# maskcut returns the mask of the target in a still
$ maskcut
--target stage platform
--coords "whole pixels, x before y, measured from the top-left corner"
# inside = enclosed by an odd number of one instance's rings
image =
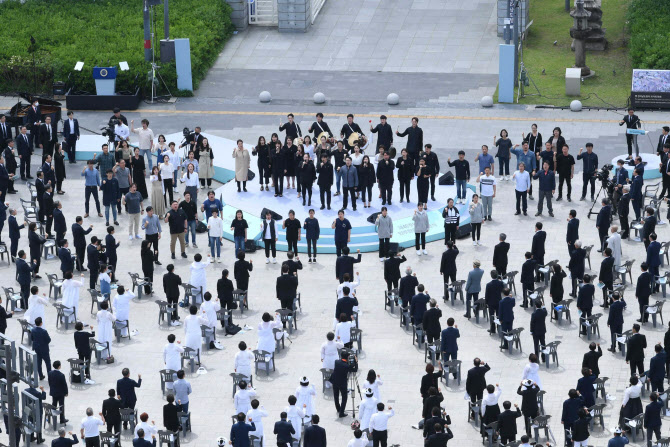
[[[639,153],[643,163],[646,163],[644,167],[645,169],[643,179],[647,180],[654,179],[660,179],[661,175],[659,168],[661,161],[660,157],[655,153]],[[612,175],[614,175],[614,171],[617,166],[617,161],[620,159],[627,161],[627,153],[614,158],[611,162],[614,168]],[[634,166],[626,163],[624,166],[627,170],[629,176],[632,180],[633,174]]]

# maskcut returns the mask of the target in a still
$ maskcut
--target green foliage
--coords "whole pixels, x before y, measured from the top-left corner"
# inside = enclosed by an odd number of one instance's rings
[[[37,91],[49,92],[53,80],[65,81],[78,60],[86,63],[81,73],[73,73],[70,82],[74,81],[78,90],[95,91],[92,70],[94,66],[118,66],[119,61],[127,61],[130,67],[129,72],[119,72],[117,79],[117,91],[130,90],[137,76],[139,85],[146,91],[150,84],[148,76],[151,64],[144,61],[143,2],[135,0],[32,0],[22,3],[18,0],[8,0],[0,3],[0,61],[0,92],[33,91],[33,55],[37,82]],[[214,62],[234,28],[230,19],[231,9],[223,0],[171,0],[170,5],[170,38],[190,38],[193,83],[196,88]],[[159,40],[164,38],[163,27],[163,5],[154,8],[156,62],[161,68],[159,72],[172,92],[177,92],[175,63],[160,64]],[[29,39],[32,35],[35,39],[34,51]]]
[[[628,9],[628,16],[631,35],[630,51],[635,68],[658,69],[670,69],[670,29],[668,25],[670,18],[670,11],[667,0],[633,0]]]

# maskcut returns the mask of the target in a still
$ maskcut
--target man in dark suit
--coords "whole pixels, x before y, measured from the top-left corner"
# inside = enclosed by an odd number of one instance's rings
[[[592,342],[589,346],[589,352],[585,353],[583,359],[582,364],[582,368],[586,368],[590,369],[592,373],[596,378],[600,375],[599,364],[599,359],[602,355],[602,350],[599,343]]]
[[[282,275],[277,278],[276,283],[276,297],[280,300],[282,309],[288,309],[293,310],[293,304],[297,294],[298,281],[297,277],[289,273],[289,266],[285,264],[282,267]]]
[[[667,355],[660,343],[655,345],[654,350],[655,350],[655,354],[650,360],[649,370],[647,374],[651,384],[652,391],[660,393],[664,392],[663,384],[665,377],[665,367],[667,360]]]
[[[179,287],[182,283],[180,276],[174,273],[174,264],[169,264],[167,267],[167,273],[163,277],[163,282],[164,292],[166,295],[166,299],[171,306],[176,306],[179,300],[180,293],[179,292]],[[179,318],[177,310],[175,310],[172,315],[172,322],[178,322]],[[179,323],[174,323],[172,324],[176,325]]]
[[[450,317],[447,321],[447,328],[442,331],[441,336],[441,345],[440,350],[442,353],[444,361],[455,360],[457,359],[458,347],[457,339],[460,338],[460,333],[455,322],[454,318]],[[455,372],[453,377],[456,377]]]
[[[639,376],[642,376],[644,372],[644,351],[647,346],[646,337],[639,333],[640,329],[640,325],[636,323],[632,327],[632,334],[627,343],[626,358],[626,363],[630,365],[631,376],[635,375],[636,368]]]
[[[342,290],[343,297],[338,299],[336,305],[335,318],[339,321],[340,316],[343,312],[347,317],[348,319],[352,317],[353,313],[353,307],[358,306],[358,301],[356,297],[349,296],[350,292],[350,287],[344,286]]]
[[[35,268],[35,262],[26,262],[26,254],[24,250],[20,250],[16,259],[16,271],[17,281],[20,285],[21,291],[21,308],[27,311],[28,305],[28,298],[31,292],[31,287],[32,273]],[[38,290],[37,286],[32,286],[36,291]]]
[[[5,141],[0,141],[0,147],[4,147],[2,154],[4,159],[5,167],[9,175],[9,179],[8,194],[15,194],[18,192],[14,187],[14,182],[16,173],[18,166],[14,152],[15,142],[14,140],[7,140]]]
[[[569,389],[569,398],[564,401],[562,411],[561,422],[565,431],[572,429],[573,423],[579,419],[578,410],[584,407],[584,400],[576,389]]]
[[[9,191],[10,179],[9,173],[6,168],[4,158],[0,152],[0,200],[4,202],[4,201],[8,200],[7,197],[7,192]]]
[[[100,244],[100,240],[95,236],[91,236],[91,243],[87,247],[86,251],[87,255],[87,264],[89,271],[90,278],[89,283],[89,289],[95,289],[98,281],[99,270],[100,266],[99,248]]]
[[[634,109],[628,108],[628,113],[619,123],[620,127],[621,126],[625,125],[627,129],[639,129],[641,124],[638,116],[634,114]],[[634,139],[634,135],[626,133],[626,141],[628,149],[628,159],[632,159],[632,148]]]
[[[649,248],[650,241],[649,236],[654,233],[657,222],[654,212],[653,208],[647,207],[645,210],[645,217],[643,227],[641,231],[643,240],[645,245],[645,249]]]
[[[361,262],[361,255],[360,250],[357,250],[357,257],[355,258],[349,255],[350,250],[347,246],[342,249],[342,256],[339,256],[336,261],[336,278],[341,284],[344,280],[344,274],[349,272],[350,278],[354,278],[354,273],[353,264]]]
[[[45,377],[42,370],[42,362],[44,361],[48,373],[51,371],[51,366],[49,346],[51,339],[47,331],[41,327],[43,322],[41,317],[37,317],[35,320],[35,326],[31,331],[31,336],[33,344],[33,351],[36,353],[39,379],[43,381]]]
[[[76,435],[72,432],[67,432],[72,436],[72,440],[65,437],[66,431],[64,427],[60,427],[58,430],[59,437],[53,440],[52,439],[51,447],[72,447],[70,446],[80,443]]]
[[[376,176],[379,187],[382,197],[382,205],[392,205],[392,195],[393,189],[395,164],[394,161],[389,159],[389,152],[385,152],[383,160],[380,160],[377,167]]]
[[[155,435],[152,435],[152,442],[150,442],[144,439],[145,434],[144,429],[140,428],[137,432],[138,437],[133,439],[133,447],[156,447],[156,442]]]
[[[570,294],[571,297],[576,297],[578,280],[583,280],[585,269],[586,251],[582,247],[582,241],[576,240],[573,245],[570,255],[570,260],[568,266],[571,274],[572,290]]]
[[[410,312],[410,316],[411,314],[413,324],[416,325],[420,324],[423,320],[423,316],[426,311],[427,305],[430,300],[430,296],[426,293],[424,293],[425,290],[423,284],[419,284],[418,289],[417,287],[418,293],[411,298]]]
[[[605,249],[606,239],[608,234],[611,221],[611,207],[607,198],[603,198],[601,204],[602,202],[602,207],[598,213],[596,221],[596,226],[599,234],[600,244],[600,248],[596,251],[601,252]]]
[[[121,417],[120,412],[121,406],[121,402],[118,398],[114,389],[110,389],[108,392],[108,399],[103,400],[102,413],[107,425],[107,431],[114,433],[119,433],[121,430]]]
[[[662,132],[659,138],[657,146],[657,152],[660,156],[663,152],[663,148],[666,143],[670,143],[670,127],[666,126],[662,126]]]
[[[532,239],[532,248],[531,246],[532,259],[536,261],[538,267],[544,265],[545,245],[546,237],[546,232],[542,230],[543,226],[542,222],[537,222],[535,226],[535,232]],[[537,272],[537,277],[536,281],[538,282],[543,279],[543,275]]]
[[[613,286],[614,276],[613,272],[614,266],[614,259],[612,255],[612,251],[609,247],[604,250],[606,256],[601,263],[600,271],[598,277],[600,282],[604,283],[606,285],[602,288],[603,294],[603,304],[600,306],[608,309],[609,305],[608,291],[613,290]]]
[[[530,436],[531,430],[531,421],[538,415],[539,411],[537,400],[537,395],[540,390],[536,383],[532,382],[529,378],[522,381],[517,390],[517,394],[522,396],[522,403],[521,408],[524,418],[526,432],[527,436]]]
[[[245,423],[245,414],[240,412],[237,416],[237,422],[231,427],[230,436],[230,441],[233,447],[250,447],[249,436],[249,432],[252,432],[256,430],[255,424],[250,418],[250,423],[248,424]]]
[[[632,203],[636,221],[640,220],[641,209],[643,202],[643,178],[639,170],[636,168],[633,173],[633,176],[630,188],[630,193],[631,203]]]
[[[71,228],[73,237],[73,244],[76,250],[77,262],[76,266],[78,271],[84,271],[88,270],[84,266],[84,262],[86,250],[86,240],[85,236],[89,234],[93,230],[93,225],[90,225],[88,229],[84,230],[82,226],[83,220],[82,216],[77,216],[74,223]]]
[[[289,269],[289,274],[297,276],[297,271],[302,270],[303,266],[297,255],[294,260],[294,253],[290,250],[287,254],[288,259],[282,263],[282,266],[287,265]]]
[[[318,425],[320,420],[319,416],[317,414],[313,414],[311,418],[311,425],[305,428],[303,438],[303,447],[327,447],[327,440],[326,433],[325,429]]]
[[[579,219],[576,218],[577,213],[575,209],[571,210],[570,209],[567,227],[566,240],[568,247],[568,252],[571,256],[575,247],[574,244],[579,238]]]
[[[449,427],[441,424],[435,424],[434,429],[435,432],[427,437],[424,443],[424,447],[446,447],[449,440],[453,438],[453,434]]]
[[[486,383],[485,374],[491,369],[487,363],[483,363],[479,358],[474,358],[474,367],[468,370],[466,382],[466,392],[470,397],[472,403],[483,398],[483,392],[486,388]]]
[[[52,398],[52,405],[60,410],[60,423],[65,425],[68,421],[64,415],[64,401],[66,396],[68,396],[68,391],[67,382],[64,374],[60,371],[61,365],[60,361],[57,360],[53,362],[53,368],[48,374],[48,381],[50,389],[49,393]]]
[[[502,280],[499,279],[498,271],[494,269],[490,273],[492,280],[486,285],[485,292],[485,299],[489,314],[490,328],[488,331],[491,335],[497,332],[495,321],[499,306],[500,301],[502,297],[502,291],[505,286]]]
[[[273,433],[277,436],[277,447],[288,447],[292,445],[293,435],[295,434],[295,430],[291,422],[287,421],[287,412],[281,412],[280,417],[280,421],[275,422]]]
[[[54,230],[56,234],[56,243],[60,244],[62,240],[64,240],[67,230],[67,226],[64,215],[62,211],[62,204],[59,200],[54,203],[53,216]]]
[[[31,387],[26,387],[25,392],[35,397],[38,401],[38,420],[34,421],[36,426],[40,426],[42,422],[43,416],[43,403],[47,396],[43,386],[39,386],[39,390],[35,388]],[[44,438],[42,436],[42,432],[41,430],[37,432],[37,443],[41,444],[45,442]],[[30,435],[30,440],[32,441],[36,438],[34,433]],[[33,417],[27,416],[31,419]]]
[[[329,379],[333,389],[334,403],[339,417],[345,417],[346,415],[345,409],[346,409],[348,386],[348,375],[351,369],[351,366],[348,362],[348,352],[342,351],[340,360],[336,360],[333,371]],[[341,403],[340,400],[340,394],[341,396]]]
[[[498,431],[503,445],[516,440],[517,430],[517,426],[516,419],[521,417],[522,413],[517,404],[514,403],[515,411],[510,410],[512,405],[510,401],[504,401],[503,404],[504,411],[498,416]]]
[[[493,261],[493,265],[500,275],[506,275],[507,271],[508,257],[508,252],[510,248],[510,244],[506,242],[506,234],[502,233],[499,236],[499,242],[494,248]]]
[[[391,290],[398,287],[399,281],[401,277],[400,268],[400,264],[407,260],[405,256],[398,257],[396,252],[392,252],[388,255],[391,256],[384,261],[384,278],[387,284],[387,290]]]
[[[134,389],[141,387],[142,382],[141,375],[138,373],[138,380],[136,381],[129,378],[130,372],[128,368],[123,368],[122,373],[123,377],[117,381],[116,392],[121,398],[121,408],[127,408],[134,409],[137,401],[137,397]],[[124,429],[127,429],[127,423],[124,422]]]
[[[546,326],[546,318],[548,313],[539,300],[535,302],[535,309],[531,315],[530,326],[530,332],[533,338],[534,347],[534,351],[537,356],[540,356],[540,348],[546,346],[545,336],[547,331]],[[542,352],[541,359],[543,363],[545,359],[545,356]]]
[[[0,144],[4,144],[7,140],[11,140],[13,138],[12,133],[12,129],[10,125],[6,121],[6,115],[0,113]]]
[[[74,119],[74,115],[72,111],[68,111],[67,118],[64,122],[62,132],[67,149],[69,163],[75,163],[76,157],[76,144],[80,137],[80,133],[78,121],[77,119]]]
[[[453,241],[448,241],[446,245],[447,245],[447,250],[444,251],[441,258],[440,269],[440,273],[443,277],[443,281],[446,286],[451,280],[452,284],[456,279],[457,270],[456,259],[459,253],[458,249]]]
[[[22,180],[30,179],[34,178],[30,174],[30,159],[33,152],[30,142],[26,127],[22,125],[19,135],[17,135],[16,142],[17,151],[20,159],[20,175]]]
[[[49,183],[44,190],[46,190],[43,197],[44,215],[46,219],[46,234],[48,238],[52,236],[51,232],[53,224],[54,217],[53,216],[54,208],[53,191],[53,187]]]
[[[30,132],[30,142],[37,148],[39,144],[39,128],[42,123],[42,115],[41,108],[37,99],[34,99],[32,105],[28,109],[26,113],[26,124]]]
[[[40,126],[39,131],[40,139],[39,143],[39,147],[43,149],[42,161],[44,161],[47,155],[53,156],[54,147],[57,142],[57,123],[52,124],[51,120],[51,116],[45,116],[45,122]]]
[[[430,299],[429,302],[430,308],[424,312],[422,319],[422,324],[425,335],[426,334],[428,343],[433,343],[433,341],[440,339],[440,335],[442,331],[440,321],[442,315],[442,311],[438,307],[435,299]]]
[[[18,243],[20,236],[20,230],[26,227],[28,223],[27,221],[20,225],[19,226],[16,217],[17,213],[16,209],[10,209],[10,214],[8,218],[9,233],[10,243],[10,250],[12,261],[16,262],[15,259],[17,255]]]
[[[647,323],[649,315],[645,312],[645,308],[649,305],[649,298],[652,293],[653,276],[648,271],[648,264],[644,261],[640,266],[642,272],[637,280],[635,295],[639,305],[640,317],[636,322]]]
[[[501,328],[500,328],[503,333],[513,330],[513,326],[514,314],[513,309],[515,306],[515,299],[511,295],[511,290],[507,287],[503,289],[503,293],[504,297],[501,299],[498,310],[498,318],[500,322]],[[505,339],[504,346],[505,347],[508,345]]]
[[[521,306],[523,308],[528,308],[528,300],[531,293],[534,289],[536,271],[538,266],[537,260],[532,259],[532,252],[525,252],[525,258],[526,260],[522,266],[520,280],[522,285],[523,295],[523,302]]]
[[[622,334],[624,320],[623,315],[623,311],[625,307],[625,304],[619,300],[620,297],[618,292],[613,292],[612,297],[613,301],[608,316],[607,324],[610,329],[611,337],[611,348],[607,349],[611,352],[616,352],[616,338]]]
[[[406,270],[406,274],[399,280],[398,294],[402,302],[402,307],[405,309],[410,306],[412,297],[415,295],[415,291],[419,284],[418,280],[416,277],[416,273],[412,273],[412,270],[409,266]]]
[[[650,395],[650,399],[651,403],[646,406],[644,414],[643,426],[646,428],[647,445],[652,445],[652,433],[655,434],[657,443],[653,445],[658,445],[661,438],[661,426],[662,424],[661,415],[664,405],[662,401],[659,401],[658,394],[653,391]]]
[[[630,187],[627,185],[623,187],[623,195],[619,199],[617,207],[618,214],[622,232],[621,237],[623,239],[627,239],[629,235],[630,229],[629,215],[631,195],[630,197]]]

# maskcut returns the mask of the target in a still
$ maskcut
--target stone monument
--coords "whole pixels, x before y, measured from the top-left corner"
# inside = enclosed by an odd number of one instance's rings
[[[570,35],[574,40],[575,62],[574,68],[580,68],[581,70],[582,77],[590,76],[592,73],[590,69],[586,64],[586,40],[591,30],[588,24],[588,18],[590,17],[591,13],[584,8],[584,0],[576,0],[575,7],[570,13],[574,20],[573,27],[570,28]]]
[[[606,29],[602,28],[602,0],[584,0],[584,9],[590,13],[588,20],[588,26],[590,30],[585,40],[585,48],[589,51],[602,51],[606,50],[608,43],[605,34]],[[574,52],[575,49],[575,42],[573,40],[571,48]]]

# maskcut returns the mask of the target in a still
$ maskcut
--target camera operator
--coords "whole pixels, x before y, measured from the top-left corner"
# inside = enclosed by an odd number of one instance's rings
[[[624,193],[624,185],[627,185],[629,183],[628,170],[624,166],[625,163],[623,159],[619,159],[617,162],[617,167],[615,171],[614,180],[615,188],[614,186],[613,201],[614,209],[619,210],[619,202],[621,197]],[[626,210],[625,214],[627,217],[628,213]],[[623,213],[619,213],[620,216]]]
[[[128,126],[124,122],[120,120],[116,120],[114,123],[114,140],[117,144],[122,141],[129,141],[130,135],[130,130]]]
[[[349,372],[354,372],[354,365],[351,364],[349,357],[350,352],[344,348],[340,354],[341,359],[335,361],[334,369],[329,379],[333,389],[334,403],[339,417],[346,417],[346,412],[345,412],[348,395]],[[353,359],[357,362],[355,355]],[[340,401],[340,394],[341,396],[341,404]]]
[[[109,125],[110,127],[116,123],[116,121],[120,121],[127,126],[128,122],[125,116],[121,114],[121,112],[119,108],[114,108],[113,110],[113,114],[110,118],[109,121]]]
[[[583,178],[583,187],[580,201],[584,201],[586,197],[587,187],[590,182],[591,186],[591,202],[595,201],[595,179],[594,175],[598,167],[598,156],[593,151],[593,144],[589,142],[590,143],[586,143],[586,153],[583,153],[583,148],[580,148],[577,158],[577,160],[583,160],[583,170],[582,174]]]
[[[184,129],[184,133],[185,141],[180,146],[180,148],[188,145],[190,150],[194,151],[197,146],[201,145],[204,138],[201,132],[201,127],[197,126],[193,132],[189,132],[187,127]]]

